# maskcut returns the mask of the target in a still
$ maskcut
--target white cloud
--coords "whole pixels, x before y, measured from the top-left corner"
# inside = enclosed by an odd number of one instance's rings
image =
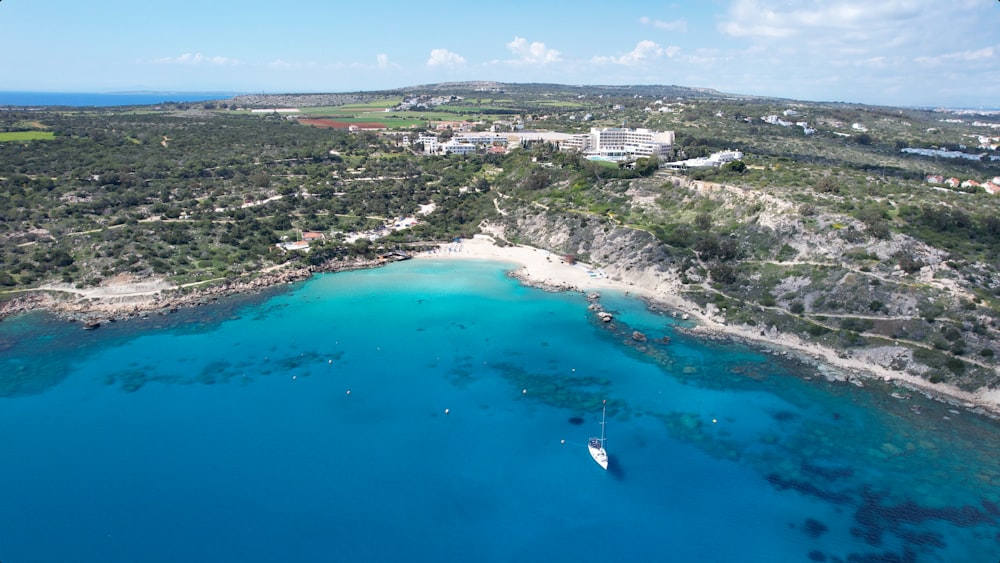
[[[719,24],[719,31],[727,35],[760,39],[777,39],[793,37],[815,38],[816,33],[833,33],[852,38],[877,38],[881,41],[892,40],[884,34],[889,30],[904,31],[918,21],[938,11],[940,2],[933,0],[881,0],[877,2],[853,0],[838,0],[806,3],[796,0],[734,0],[730,7],[727,20]]]
[[[390,66],[388,54],[381,53],[376,55],[376,64],[378,68],[387,68]]]
[[[639,18],[639,22],[644,25],[648,25],[656,28],[668,31],[687,32],[687,22],[684,20],[669,21],[655,20],[645,16]]]
[[[281,59],[276,59],[265,64],[266,66],[273,69],[318,69],[341,68],[345,67],[347,65],[333,63],[331,64],[322,64],[316,61],[288,61]]]
[[[932,57],[928,56],[917,57],[915,60],[919,63],[926,66],[937,66],[943,64],[952,64],[958,62],[971,62],[994,58],[996,51],[994,47],[986,47],[981,49],[947,53]]]
[[[959,97],[945,89],[944,83],[995,83],[1000,64],[1000,47],[992,31],[1000,20],[996,3],[971,0],[877,0],[727,0],[728,8],[716,27],[721,35],[728,37],[726,52],[732,56],[732,71],[747,70],[746,78],[733,78],[734,91],[762,92],[806,99],[839,99],[891,104],[906,99],[911,103],[936,97],[955,100]],[[842,73],[836,81],[825,81],[826,74]],[[756,83],[752,77],[769,77],[769,81]],[[956,79],[943,80],[945,71]],[[982,88],[977,88],[976,95],[982,97]]]
[[[600,64],[616,64],[626,66],[634,66],[639,64],[646,60],[651,59],[658,58],[663,56],[672,57],[680,52],[680,48],[675,46],[664,48],[652,41],[648,40],[641,40],[633,50],[619,57],[611,56],[596,56],[592,58],[592,62]]]
[[[867,0],[829,0],[804,2],[800,0],[732,0],[726,18],[718,26],[720,33],[760,41],[779,41],[783,39],[795,39],[811,45],[819,44],[880,46],[921,45],[937,36],[948,35],[947,31],[977,24],[977,11],[982,11],[982,5],[972,0],[881,0],[874,2]]]
[[[506,44],[507,48],[513,52],[518,58],[517,62],[532,64],[546,64],[561,61],[561,53],[554,49],[547,48],[544,43],[538,42],[533,42],[529,44],[525,38],[515,36],[513,40]]]
[[[159,64],[201,65],[230,66],[242,64],[239,60],[220,56],[206,56],[200,53],[185,53],[175,57],[167,57],[156,59],[152,62]]]
[[[456,53],[454,53],[446,49],[433,49],[427,62],[427,66],[436,67],[450,67],[461,66],[466,62],[464,57]]]

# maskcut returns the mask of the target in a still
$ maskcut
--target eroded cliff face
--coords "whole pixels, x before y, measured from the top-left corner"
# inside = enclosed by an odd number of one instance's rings
[[[601,268],[611,277],[653,290],[665,283],[676,283],[680,266],[680,257],[671,253],[671,249],[661,243],[651,234],[642,230],[621,226],[599,218],[568,214],[546,213],[533,213],[522,210],[506,216],[502,230],[504,238],[520,241],[563,255],[568,255]]]
[[[897,232],[879,238],[868,234],[865,225],[850,217],[819,213],[803,216],[798,207],[775,196],[737,188],[685,181],[633,184],[626,190],[634,210],[639,210],[654,227],[626,226],[613,217],[539,209],[536,205],[512,209],[486,229],[503,238],[571,256],[604,270],[608,276],[656,293],[675,293],[721,322],[777,332],[840,350],[843,354],[866,358],[884,367],[973,390],[1000,384],[994,352],[1000,341],[997,312],[977,296],[977,272],[990,270],[986,265],[964,264],[959,272],[946,253]],[[698,198],[713,199],[712,217],[721,237],[736,248],[736,257],[720,258],[693,248],[673,247],[652,234],[656,221],[685,222],[685,206]],[[665,204],[665,190],[677,205]]]

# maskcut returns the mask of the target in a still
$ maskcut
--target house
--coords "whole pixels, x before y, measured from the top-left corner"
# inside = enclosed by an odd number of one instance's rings
[[[765,122],[774,125],[779,125],[785,127],[793,126],[793,122],[779,118],[777,115],[767,115],[760,118]]]
[[[308,242],[316,241],[325,239],[325,235],[321,232],[311,231],[302,231],[302,240]]]
[[[981,187],[981,183],[971,179],[961,182],[960,186],[963,188],[976,188]]]
[[[948,186],[952,188],[960,187],[961,181],[957,178],[952,177],[945,180],[944,183]]]
[[[287,251],[288,250],[296,250],[309,251],[309,242],[303,240],[301,241],[285,242],[276,244],[277,247]]]
[[[1000,182],[991,182],[989,181],[982,184],[981,186],[988,194],[993,195],[997,195],[1000,191]]]
[[[933,184],[940,184],[944,182],[944,177],[940,175],[929,175],[925,177],[925,182]]]
[[[392,228],[396,230],[406,229],[414,226],[419,222],[416,218],[410,217],[401,217],[396,220],[393,225]]]

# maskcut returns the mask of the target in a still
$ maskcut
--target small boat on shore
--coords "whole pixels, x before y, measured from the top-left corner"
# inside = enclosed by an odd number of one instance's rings
[[[595,437],[591,437],[588,442],[588,449],[594,461],[600,465],[604,470],[608,470],[608,456],[604,446],[606,439],[606,400],[604,400],[602,410],[602,419],[601,424],[602,430],[600,438]]]

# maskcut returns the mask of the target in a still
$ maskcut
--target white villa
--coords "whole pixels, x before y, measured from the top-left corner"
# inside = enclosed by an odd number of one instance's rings
[[[678,169],[683,168],[708,167],[718,167],[726,163],[742,159],[744,155],[741,151],[735,150],[713,152],[709,157],[688,159],[683,161],[672,162],[664,164],[665,167]]]

